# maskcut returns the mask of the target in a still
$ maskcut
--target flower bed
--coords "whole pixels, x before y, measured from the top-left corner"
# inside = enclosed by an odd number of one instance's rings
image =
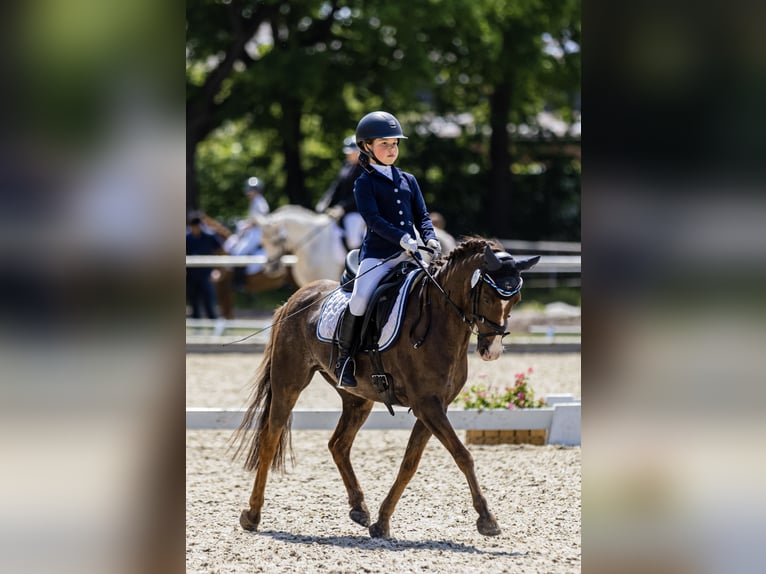
[[[538,408],[546,406],[545,400],[541,399],[535,400],[535,394],[530,383],[530,377],[533,372],[532,366],[526,372],[516,373],[513,386],[506,386],[503,391],[496,390],[483,384],[473,384],[466,390],[459,394],[454,403],[466,409],[503,409],[526,408]]]
[[[529,380],[533,370],[530,366],[527,371],[515,374],[514,386],[507,386],[502,390],[496,390],[481,384],[474,384],[456,398],[455,403],[461,405],[466,409],[476,409],[481,410],[502,409],[507,410],[540,408],[546,406],[545,400],[541,399],[535,400],[534,393]],[[484,430],[466,430],[466,443],[490,445],[495,444],[524,444],[545,445],[547,438],[547,431],[543,429],[488,429]]]

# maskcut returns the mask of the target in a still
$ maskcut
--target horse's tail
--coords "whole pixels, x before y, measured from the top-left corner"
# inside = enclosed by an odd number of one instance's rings
[[[272,398],[271,377],[272,353],[280,322],[285,314],[286,308],[283,304],[274,314],[272,331],[264,351],[264,358],[255,375],[254,386],[251,394],[249,406],[239,427],[235,432],[231,440],[232,445],[238,445],[231,459],[237,459],[246,447],[248,449],[244,465],[245,470],[252,471],[257,467],[260,451],[261,436],[268,424]],[[291,460],[294,460],[291,441],[291,433],[292,413],[286,423],[280,438],[277,450],[272,461],[272,470],[284,471],[286,456],[289,452]],[[247,447],[248,431],[253,429],[253,422],[257,416],[255,432]]]

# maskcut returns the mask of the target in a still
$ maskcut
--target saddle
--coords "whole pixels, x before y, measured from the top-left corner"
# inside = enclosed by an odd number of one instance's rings
[[[416,264],[409,262],[402,262],[386,274],[376,288],[372,295],[363,319],[360,337],[361,342],[357,351],[368,352],[373,350],[380,338],[381,330],[390,316],[400,289],[411,272],[420,269]],[[341,290],[349,293],[353,291],[353,283],[359,269],[359,249],[354,249],[346,256],[344,271],[340,280]],[[417,276],[410,285],[409,292],[422,278]]]
[[[393,394],[392,375],[384,370],[380,353],[379,343],[381,336],[381,331],[388,320],[396,302],[401,288],[412,272],[416,271],[414,278],[409,282],[408,292],[403,294],[404,302],[400,309],[401,315],[405,313],[408,296],[425,277],[425,273],[413,262],[402,262],[385,275],[373,293],[364,316],[356,349],[352,349],[353,353],[361,352],[369,354],[373,369],[372,382],[392,416],[394,413],[391,404],[401,404]],[[359,264],[359,250],[355,249],[348,253],[341,279],[341,290],[348,292],[353,291],[353,282],[358,272]]]

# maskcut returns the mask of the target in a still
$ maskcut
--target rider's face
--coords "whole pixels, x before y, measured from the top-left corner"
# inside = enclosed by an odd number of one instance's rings
[[[378,160],[385,165],[391,165],[396,161],[399,152],[398,148],[399,138],[381,138],[373,140],[372,145],[373,151]]]

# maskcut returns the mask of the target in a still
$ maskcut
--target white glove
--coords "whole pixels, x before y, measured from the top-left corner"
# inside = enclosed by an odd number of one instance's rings
[[[427,242],[426,246],[432,249],[433,251],[432,259],[437,259],[441,257],[442,250],[441,245],[439,241],[435,239],[431,239]]]
[[[411,255],[418,254],[418,247],[417,242],[407,233],[402,236],[400,240],[400,246],[407,252]]]

